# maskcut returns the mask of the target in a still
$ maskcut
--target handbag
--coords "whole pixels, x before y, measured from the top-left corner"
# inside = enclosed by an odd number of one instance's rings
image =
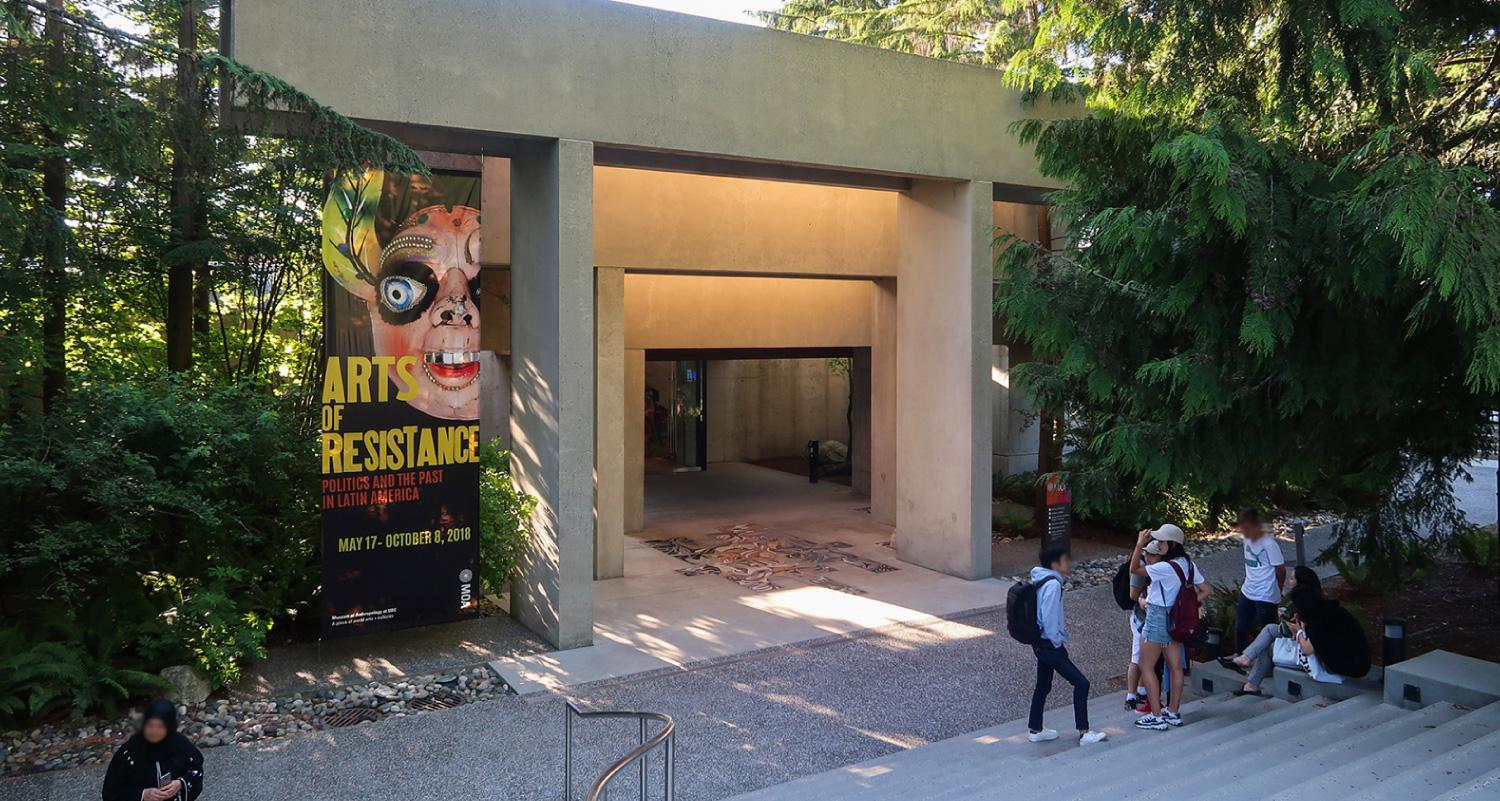
[[[1300,660],[1300,649],[1295,638],[1278,637],[1273,641],[1272,650],[1272,661],[1275,666],[1284,668],[1303,669]]]

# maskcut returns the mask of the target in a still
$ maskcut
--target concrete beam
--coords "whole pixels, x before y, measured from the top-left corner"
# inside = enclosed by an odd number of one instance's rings
[[[512,209],[512,471],[520,489],[538,498],[530,545],[512,585],[512,615],[556,647],[566,649],[591,645],[593,633],[592,584],[594,568],[595,354],[593,237],[592,142],[564,140],[528,142],[511,163]]]
[[[1025,107],[1020,90],[1008,87],[992,69],[599,0],[452,0],[397,3],[365,0],[256,0],[236,3],[228,43],[237,59],[278,76],[348,116],[407,125],[427,149],[452,150],[466,143],[493,155],[510,144],[482,134],[586,140],[611,144],[611,150],[662,151],[889,175],[959,179],[974,176],[1023,187],[1056,185],[1037,171],[1033,154],[1008,131],[1022,117],[1052,114],[1045,99]],[[454,135],[453,147],[429,141],[446,129]],[[413,46],[415,33],[440,46]]]
[[[992,187],[986,182],[917,181],[901,203],[897,226],[901,238],[897,294],[896,435],[900,472],[896,521],[898,554],[907,561],[964,578],[975,579],[991,575],[990,537],[991,457],[991,293]]]

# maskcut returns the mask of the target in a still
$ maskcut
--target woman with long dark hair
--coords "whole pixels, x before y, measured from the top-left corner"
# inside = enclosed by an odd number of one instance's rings
[[[1340,683],[1347,678],[1361,678],[1368,672],[1370,664],[1368,643],[1358,622],[1337,602],[1324,597],[1320,577],[1308,566],[1298,566],[1294,570],[1287,595],[1294,613],[1285,615],[1281,623],[1265,626],[1243,653],[1219,662],[1242,672],[1248,672],[1245,684],[1235,695],[1261,695],[1261,685],[1275,664],[1308,673],[1314,680]],[[1290,640],[1296,647],[1283,648],[1292,658],[1275,658],[1277,640]]]
[[[177,732],[177,715],[175,706],[169,701],[158,699],[147,704],[143,711],[140,730],[129,738],[116,752],[108,767],[102,791],[102,801],[194,801],[201,794],[204,784],[203,759],[200,751],[188,738]]]
[[[1184,679],[1183,645],[1170,637],[1170,615],[1180,592],[1197,592],[1200,602],[1210,593],[1208,581],[1190,560],[1185,549],[1185,535],[1181,528],[1172,524],[1165,524],[1155,529],[1141,531],[1129,563],[1131,573],[1149,579],[1149,585],[1141,597],[1145,601],[1146,619],[1142,627],[1139,674],[1146,687],[1151,711],[1136,721],[1136,728],[1162,731],[1184,724],[1179,712]],[[1166,705],[1162,704],[1160,683],[1155,674],[1156,661],[1165,657],[1171,684]],[[1157,561],[1148,564],[1144,559],[1146,553],[1158,557]]]

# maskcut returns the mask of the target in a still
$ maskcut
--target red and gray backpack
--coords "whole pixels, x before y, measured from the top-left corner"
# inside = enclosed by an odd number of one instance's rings
[[[1189,569],[1186,577],[1174,560],[1168,562],[1180,580],[1181,586],[1174,604],[1169,611],[1168,621],[1170,638],[1178,643],[1195,644],[1202,639],[1205,633],[1200,600],[1196,591],[1195,566],[1188,560]]]

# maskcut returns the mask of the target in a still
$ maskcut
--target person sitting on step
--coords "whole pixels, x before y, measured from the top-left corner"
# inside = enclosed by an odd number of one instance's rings
[[[1248,671],[1246,682],[1234,695],[1262,695],[1261,686],[1274,665],[1307,673],[1313,680],[1334,683],[1364,676],[1370,667],[1368,644],[1362,629],[1352,615],[1337,602],[1324,597],[1319,577],[1310,567],[1299,566],[1294,570],[1287,594],[1296,613],[1283,615],[1282,623],[1265,626],[1244,652],[1233,657],[1220,659],[1220,663],[1244,673]]]

